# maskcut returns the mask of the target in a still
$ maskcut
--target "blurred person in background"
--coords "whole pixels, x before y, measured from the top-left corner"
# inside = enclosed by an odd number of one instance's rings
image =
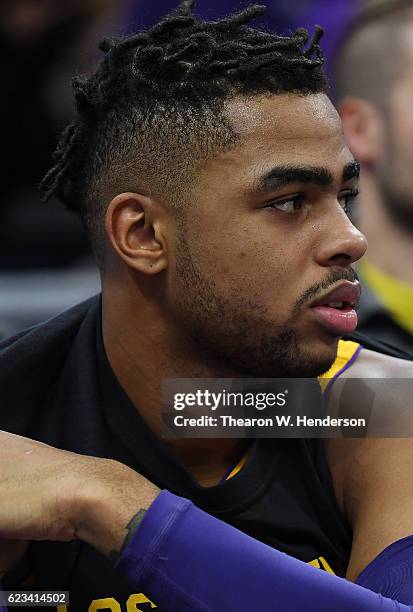
[[[378,0],[367,4],[343,42],[336,61],[336,99],[343,123],[347,142],[354,155],[362,163],[361,192],[356,223],[367,238],[369,246],[366,255],[358,267],[364,286],[359,313],[359,329],[377,339],[389,342],[413,354],[413,118],[412,105],[413,83],[413,4],[411,0]]]

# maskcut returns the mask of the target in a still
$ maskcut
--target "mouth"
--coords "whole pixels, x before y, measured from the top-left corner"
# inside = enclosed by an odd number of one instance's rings
[[[357,326],[357,315],[355,308],[361,293],[360,283],[356,282],[352,283],[347,281],[334,288],[310,304],[310,308],[319,324],[327,331],[335,335],[340,336],[355,330]]]

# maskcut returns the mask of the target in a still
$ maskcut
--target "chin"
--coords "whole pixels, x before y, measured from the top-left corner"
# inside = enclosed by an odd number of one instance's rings
[[[324,340],[320,340],[317,342],[312,343],[311,347],[308,352],[308,356],[312,356],[313,364],[313,370],[317,372],[316,376],[323,374],[330,369],[336,359],[339,337],[330,335],[327,342]]]

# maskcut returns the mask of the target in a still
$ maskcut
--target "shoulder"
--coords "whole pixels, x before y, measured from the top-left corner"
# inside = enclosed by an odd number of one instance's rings
[[[366,418],[367,425],[363,436],[357,438],[343,437],[332,438],[325,441],[328,462],[338,502],[341,508],[351,523],[351,509],[348,500],[364,494],[369,495],[369,488],[364,486],[366,481],[374,482],[378,478],[382,483],[391,478],[390,468],[413,462],[413,408],[411,400],[413,396],[413,362],[369,349],[363,348],[359,352],[357,358],[332,386],[328,407],[335,415]]]
[[[385,354],[362,347],[356,359],[347,370],[341,375],[346,378],[357,378],[361,379],[374,378],[378,379],[389,378],[405,378],[403,377],[413,378],[413,361]]]
[[[79,326],[87,313],[93,308],[97,308],[99,297],[95,296],[81,303],[51,319],[7,338],[0,342],[0,361],[3,361],[2,365],[7,365],[7,359],[10,359],[14,354],[22,359],[28,354],[38,354],[44,345],[48,346],[50,342],[55,342],[73,334]]]
[[[81,334],[81,330],[87,328],[90,336],[96,333],[96,314],[100,298],[94,297],[52,319],[5,340],[0,343],[0,386],[2,401],[0,416],[0,429],[30,436],[30,427],[40,419],[39,411],[66,362],[74,344],[75,339],[81,335],[85,340],[85,334]]]

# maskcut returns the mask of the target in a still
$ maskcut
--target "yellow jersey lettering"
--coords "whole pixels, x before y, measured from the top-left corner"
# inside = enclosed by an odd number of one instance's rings
[[[101,610],[109,610],[112,612],[121,612],[121,607],[115,598],[103,598],[103,599],[92,600],[87,612],[97,612]],[[126,603],[126,608],[127,612],[143,612],[138,606],[138,604],[150,604],[151,610],[158,607],[148,598],[142,593],[138,594],[131,594]],[[69,612],[69,607],[65,605],[63,606],[57,606],[56,612]]]
[[[88,612],[97,612],[105,610],[110,610],[110,612],[122,612],[120,604],[113,598],[102,598],[104,599],[93,600],[89,607]],[[131,594],[126,603],[126,612],[143,612],[138,606],[140,604],[149,604],[152,610],[158,607],[147,597],[142,593],[137,594]],[[334,575],[334,571],[333,570],[324,557],[319,557],[307,563],[310,565]],[[57,606],[57,612],[69,612],[68,606]]]
[[[319,557],[307,563],[310,565],[318,569],[320,569],[332,574],[335,575],[335,574],[331,567],[328,563],[324,557]]]
[[[333,574],[334,576],[334,572],[331,567],[325,559],[324,557],[320,557],[319,560],[321,568],[322,569],[323,569],[329,573]]]
[[[102,610],[109,610],[112,612],[121,612],[121,607],[119,603],[113,598],[102,598],[104,599],[93,600],[89,607],[88,612],[96,612]]]
[[[151,609],[158,608],[155,604],[143,594],[131,594],[126,603],[127,607],[127,612],[142,612],[141,608],[137,608],[138,604],[146,603],[150,604]]]

